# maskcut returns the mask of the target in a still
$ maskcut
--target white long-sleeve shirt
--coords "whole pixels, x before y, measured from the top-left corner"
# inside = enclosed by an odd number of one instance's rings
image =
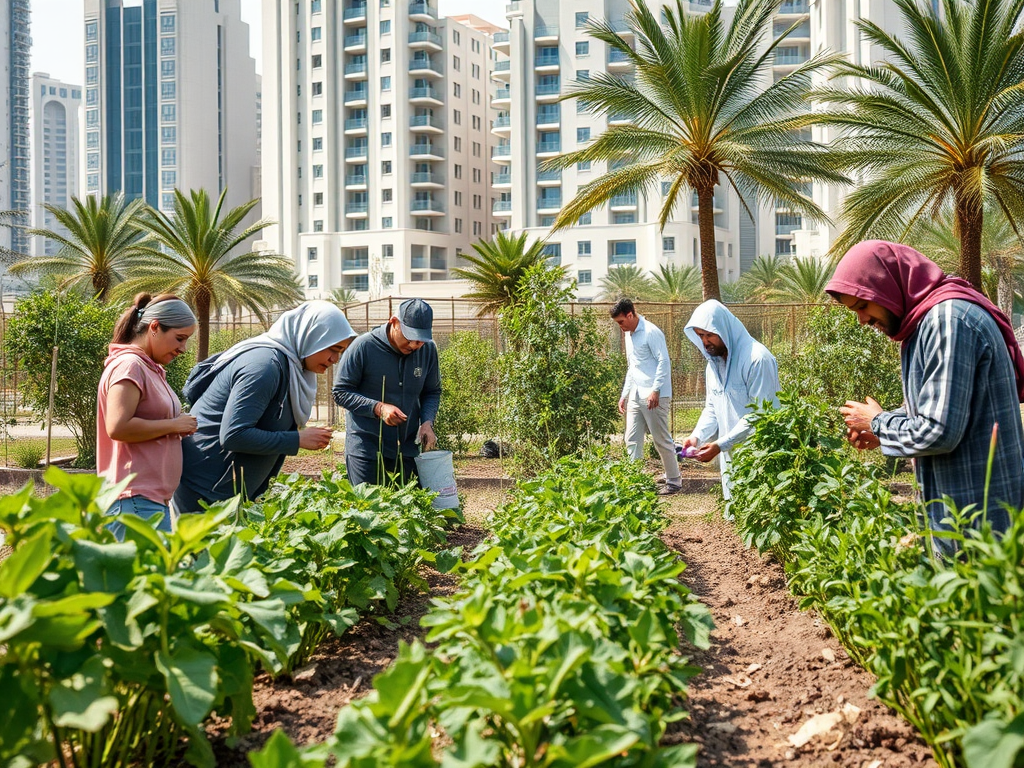
[[[653,391],[659,391],[659,397],[671,399],[672,395],[671,370],[670,358],[665,335],[657,326],[638,314],[638,323],[635,331],[625,333],[625,347],[628,364],[628,368],[621,395],[623,401],[634,394],[646,399]]]
[[[706,404],[695,428],[691,434],[702,445],[716,435],[721,457],[723,494],[726,499],[731,499],[731,483],[729,475],[730,450],[749,436],[753,429],[747,419],[753,403],[767,400],[778,406],[777,394],[779,383],[777,362],[768,349],[754,339],[738,319],[721,303],[710,300],[698,306],[685,329],[686,334],[707,359],[706,380]],[[699,329],[719,335],[728,350],[725,359],[708,354],[694,329]]]

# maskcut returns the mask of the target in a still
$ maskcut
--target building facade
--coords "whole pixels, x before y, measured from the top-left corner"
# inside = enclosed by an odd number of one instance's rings
[[[30,102],[30,82],[29,73],[31,49],[29,0],[8,0],[0,3],[0,59],[4,75],[0,82],[0,118],[8,128],[0,137],[0,211],[22,211],[27,215],[31,209],[29,116]],[[19,228],[0,227],[0,248],[10,248],[20,254],[29,253],[28,239]],[[26,224],[28,219],[23,219],[19,224]]]
[[[48,205],[67,209],[71,203],[71,198],[79,196],[79,180],[81,153],[79,128],[82,87],[53,79],[45,73],[33,73],[31,81],[31,203],[30,223],[33,228],[63,231],[56,219],[44,206]],[[60,248],[55,241],[37,236],[32,238],[29,252],[33,255],[54,255]]]
[[[490,207],[491,145],[495,140],[489,131],[491,43],[497,28],[473,16],[439,18],[435,4],[424,0],[346,0],[337,3],[315,0],[286,3],[264,0],[264,39],[262,187],[265,211],[280,223],[266,232],[267,247],[293,257],[308,298],[325,297],[338,288],[354,291],[362,298],[397,292],[399,284],[444,281],[472,242],[490,236],[494,228]]]
[[[240,0],[86,0],[84,29],[86,62],[84,191],[88,194],[108,194],[122,190],[129,199],[144,198],[149,205],[169,213],[173,208],[174,190],[206,189],[215,199],[226,187],[228,208],[253,199],[257,164],[257,85],[254,61],[249,52],[249,26],[240,20]]]

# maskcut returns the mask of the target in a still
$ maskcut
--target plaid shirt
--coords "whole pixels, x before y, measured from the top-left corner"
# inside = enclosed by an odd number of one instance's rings
[[[1009,523],[1009,517],[1001,512],[1001,501],[1018,510],[1024,501],[1024,439],[1014,370],[1004,341],[993,318],[985,309],[965,300],[955,299],[940,303],[929,310],[914,333],[905,341],[901,353],[904,407],[877,415],[871,424],[885,455],[916,458],[916,474],[926,504],[949,496],[960,509],[972,504],[979,508],[984,504],[985,482],[993,425],[999,426],[989,491],[989,518],[998,529]],[[930,504],[928,510],[933,529],[944,515],[944,504]]]

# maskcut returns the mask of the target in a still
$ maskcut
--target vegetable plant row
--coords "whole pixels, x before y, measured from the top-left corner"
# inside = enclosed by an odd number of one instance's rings
[[[855,660],[878,677],[873,693],[912,723],[932,748],[939,765],[973,768],[1009,768],[1024,764],[1024,515],[1015,514],[1013,527],[1000,540],[983,521],[978,531],[967,525],[973,510],[960,510],[952,515],[953,532],[945,534],[959,541],[961,556],[951,561],[935,559],[916,505],[894,501],[877,469],[850,455],[839,437],[822,432],[826,415],[796,396],[782,395],[780,409],[758,411],[755,435],[735,453],[732,507],[741,536],[761,552],[772,551],[785,565],[791,589],[801,598],[801,606],[818,609]]]
[[[464,580],[459,594],[436,601],[422,623],[430,629],[425,641],[403,646],[394,665],[375,679],[373,693],[341,710],[335,735],[327,743],[299,750],[279,731],[250,759],[256,768],[419,766],[582,768],[588,766],[695,766],[697,747],[691,744],[661,745],[668,724],[687,716],[683,706],[688,681],[697,671],[680,652],[680,629],[692,646],[707,648],[712,624],[708,610],[693,599],[679,577],[685,566],[656,536],[664,526],[649,478],[636,466],[591,458],[564,460],[546,475],[519,484],[511,502],[492,516],[493,537],[477,548],[472,560],[456,568]]]
[[[290,477],[260,506],[240,508],[237,499],[180,519],[174,534],[159,533],[152,522],[122,515],[127,532],[121,543],[107,530],[103,513],[121,489],[104,485],[93,475],[67,475],[52,467],[44,478],[59,491],[44,499],[33,497],[31,486],[0,500],[0,524],[15,552],[0,567],[0,754],[2,765],[27,766],[55,760],[62,766],[114,768],[131,764],[167,765],[183,757],[194,766],[215,764],[203,723],[212,713],[231,720],[232,733],[246,733],[255,714],[252,698],[253,675],[260,667],[275,675],[304,662],[326,634],[343,632],[363,614],[376,613],[382,622],[404,588],[418,584],[417,569],[422,561],[456,561],[457,554],[430,552],[444,543],[443,520],[430,506],[431,494],[413,489],[353,489],[344,479],[328,476],[317,482]]]

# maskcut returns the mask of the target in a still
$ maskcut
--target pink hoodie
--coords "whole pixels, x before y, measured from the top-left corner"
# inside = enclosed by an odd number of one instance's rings
[[[111,344],[98,390],[97,438],[97,474],[113,482],[118,482],[132,474],[136,475],[121,494],[121,498],[141,496],[161,504],[166,504],[179,484],[182,468],[182,453],[180,436],[172,435],[137,443],[128,443],[114,440],[109,437],[105,427],[106,401],[111,385],[128,380],[140,390],[141,396],[135,415],[140,418],[154,420],[175,418],[181,411],[179,400],[166,382],[166,370],[134,345]]]

